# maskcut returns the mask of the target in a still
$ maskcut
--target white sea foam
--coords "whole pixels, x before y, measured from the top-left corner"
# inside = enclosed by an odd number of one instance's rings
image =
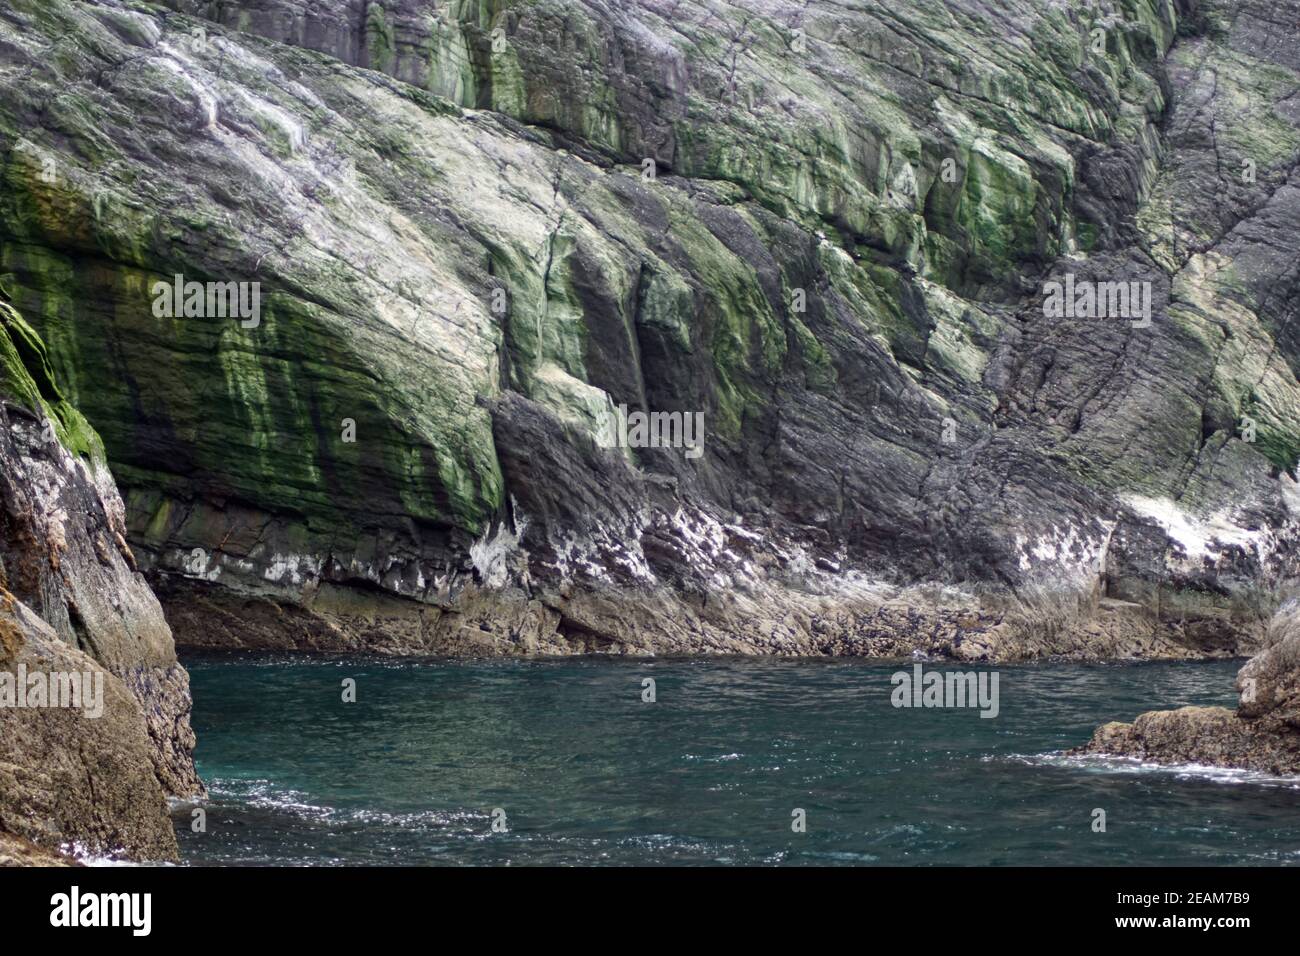
[[[1010,754],[985,756],[984,761],[1012,760],[1035,766],[1047,766],[1106,773],[1125,774],[1156,774],[1172,776],[1180,780],[1196,780],[1224,784],[1247,784],[1300,789],[1300,776],[1281,776],[1255,771],[1194,763],[1163,764],[1131,757],[1099,754],[1068,755],[1061,752],[1035,755]]]
[[[177,865],[169,861],[145,862],[133,861],[121,858],[122,850],[109,851],[105,853],[96,853],[89,851],[79,840],[60,845],[62,852],[69,855],[82,865],[91,868],[107,868],[149,866],[172,866]]]

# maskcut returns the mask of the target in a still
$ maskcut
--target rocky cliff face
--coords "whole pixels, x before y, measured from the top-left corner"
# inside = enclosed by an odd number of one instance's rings
[[[1271,24],[1300,17],[1300,2],[1153,0],[858,3],[686,0],[436,3],[431,0],[173,0],[165,7],[111,0],[11,0],[0,13],[0,275],[49,346],[51,366],[100,434],[126,502],[126,540],[154,582],[182,643],[470,653],[935,653],[980,658],[1230,655],[1257,650],[1297,563],[1300,327],[1293,237],[1300,226],[1298,52]],[[611,447],[632,412],[703,414],[704,449]],[[1053,316],[1043,300],[1049,283],[1136,283],[1126,318]],[[160,301],[153,283],[258,282],[260,312],[234,317]]]
[[[0,845],[0,857],[23,861],[69,846],[92,853],[154,859],[175,858],[177,849],[165,798],[203,793],[193,765],[188,677],[176,659],[171,635],[158,602],[139,573],[126,540],[124,510],[94,431],[66,400],[52,375],[43,344],[12,306],[0,300]],[[80,695],[55,697],[55,680],[76,680]]]

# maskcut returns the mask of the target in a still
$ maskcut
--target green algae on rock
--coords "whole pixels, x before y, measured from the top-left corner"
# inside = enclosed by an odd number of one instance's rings
[[[1117,0],[1095,4],[672,2],[612,6],[590,0],[435,4],[421,0],[98,3],[13,1],[1,15],[0,277],[48,347],[50,368],[98,432],[127,503],[130,542],[153,577],[181,641],[468,653],[662,652],[939,653],[975,658],[1231,655],[1256,650],[1297,560],[1300,337],[1292,265],[1277,238],[1300,227],[1293,175],[1300,123],[1285,95],[1300,66],[1261,38],[1271,15],[1253,0],[1229,18],[1222,0]],[[1041,283],[1063,274],[1150,283],[1155,317],[1148,329],[1046,317]],[[173,276],[262,283],[263,324],[156,318],[147,308],[150,283]],[[709,439],[699,462],[664,449],[603,449],[619,409],[704,413]],[[1211,110],[1202,108],[1221,64],[1236,71]]]
[[[64,707],[0,708],[0,841],[19,863],[50,863],[49,855],[74,844],[81,852],[141,859],[174,859],[177,849],[165,797],[200,795],[204,790],[194,770],[188,677],[176,660],[171,632],[126,543],[125,512],[94,432],[64,398],[50,369],[43,343],[12,307],[0,302],[0,666],[12,674],[93,674],[103,687],[103,712],[92,718]],[[45,856],[22,849],[34,844]]]

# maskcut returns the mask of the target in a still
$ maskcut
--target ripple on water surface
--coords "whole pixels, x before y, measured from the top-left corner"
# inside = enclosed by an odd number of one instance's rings
[[[1232,679],[1241,662],[999,667],[999,716],[983,720],[977,710],[894,708],[890,675],[913,665],[850,661],[695,660],[421,661],[308,659],[282,656],[190,659],[200,769],[211,790],[205,833],[193,834],[189,804],[174,814],[185,860],[201,864],[888,864],[1256,864],[1300,861],[1300,785],[1295,781],[1206,767],[1157,767],[1130,760],[1064,757],[1100,724],[1156,707],[1233,704]],[[1107,809],[1107,832],[1092,832],[1092,810]],[[342,703],[343,679],[356,680],[357,702]],[[645,677],[655,678],[655,703],[641,700]],[[806,819],[806,833],[791,830],[798,810]]]

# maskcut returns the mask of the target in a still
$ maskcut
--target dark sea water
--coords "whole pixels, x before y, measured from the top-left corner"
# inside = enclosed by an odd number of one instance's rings
[[[1240,662],[1109,665],[1048,664],[999,668],[1000,715],[982,720],[977,710],[894,708],[889,675],[911,664],[753,660],[339,661],[277,657],[190,659],[199,768],[211,791],[204,834],[192,833],[189,805],[173,812],[185,860],[193,864],[849,864],[918,865],[1300,864],[1300,783],[1205,768],[1155,769],[1130,762],[1063,758],[1058,752],[1086,741],[1097,724],[1161,706],[1235,703],[1230,684]],[[343,679],[356,679],[357,702],[342,703]],[[642,679],[655,679],[657,702],[642,702]],[[1106,811],[1106,833],[1092,832],[1094,807]],[[806,811],[807,832],[792,832],[793,810]],[[504,811],[506,832],[491,831],[495,808]]]

